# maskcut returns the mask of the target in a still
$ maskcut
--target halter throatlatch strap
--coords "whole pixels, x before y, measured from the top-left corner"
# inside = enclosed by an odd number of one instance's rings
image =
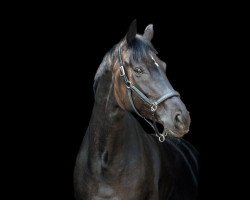
[[[156,125],[155,113],[157,109],[159,104],[168,99],[174,96],[180,96],[179,93],[173,90],[164,95],[157,100],[153,102],[141,91],[135,86],[130,82],[128,78],[123,64],[121,51],[121,47],[119,47],[118,50],[118,58],[120,66],[120,76],[123,77],[124,81],[128,91],[128,95],[130,103],[135,113],[142,118],[154,129],[155,133],[158,138],[160,142],[164,142],[166,138],[167,134],[166,130],[165,132],[164,130],[163,133],[159,133],[158,129]],[[152,114],[153,123],[152,123],[139,113],[139,112],[136,108],[133,101],[132,92],[138,96],[143,102],[150,106],[150,107]]]

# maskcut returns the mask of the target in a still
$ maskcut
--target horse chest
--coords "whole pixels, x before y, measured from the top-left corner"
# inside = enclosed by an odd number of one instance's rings
[[[126,148],[126,151],[113,157],[111,153],[108,154],[109,159],[104,159],[107,157],[102,155],[102,161],[99,163],[103,163],[100,167],[100,173],[96,175],[96,188],[97,194],[96,198],[103,198],[109,197],[106,199],[136,200],[157,199],[159,198],[151,198],[158,196],[158,183],[160,176],[160,161],[159,154],[156,147],[152,143],[148,142],[146,146],[134,145],[130,145],[130,148]],[[105,163],[105,160],[109,160],[109,162]]]
[[[142,178],[135,175],[134,177],[130,176],[126,177],[125,176],[121,177],[117,180],[112,183],[104,182],[99,182],[97,192],[93,199],[100,200],[104,199],[121,200],[137,200],[144,199],[142,200],[148,199],[152,199],[148,197],[153,195],[151,194],[155,193],[157,193],[151,189],[155,187],[149,182],[151,181],[147,181],[146,178]]]
[[[155,188],[155,180],[157,175],[152,164],[148,162],[147,165],[140,160],[133,162],[123,163],[123,166],[119,165],[111,166],[102,169],[100,174],[95,176],[97,177],[91,181],[93,186],[96,188],[95,193],[91,199],[101,200],[104,199],[121,200],[125,200],[156,199],[151,197],[157,193],[157,188]]]

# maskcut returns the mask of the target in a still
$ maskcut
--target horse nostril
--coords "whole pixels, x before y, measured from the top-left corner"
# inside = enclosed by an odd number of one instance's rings
[[[177,114],[175,118],[176,122],[182,122],[181,115],[179,114]]]
[[[182,113],[176,113],[175,117],[174,118],[175,123],[175,127],[180,130],[184,129],[185,127],[183,120],[183,118],[181,114]]]
[[[181,114],[179,113],[177,113],[175,117],[175,122],[179,123],[183,123]]]

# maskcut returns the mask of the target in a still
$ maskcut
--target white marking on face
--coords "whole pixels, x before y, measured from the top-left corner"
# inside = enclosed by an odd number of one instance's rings
[[[150,55],[152,60],[153,60],[155,65],[158,67],[159,67],[159,64],[157,63],[152,55]]]

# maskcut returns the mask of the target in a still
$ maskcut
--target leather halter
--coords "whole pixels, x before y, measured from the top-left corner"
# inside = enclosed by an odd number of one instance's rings
[[[156,135],[158,138],[160,142],[164,142],[166,138],[167,134],[166,130],[165,132],[164,130],[163,133],[159,133],[158,129],[156,125],[155,113],[157,109],[159,104],[172,97],[176,96],[180,96],[179,93],[174,90],[172,90],[166,94],[161,97],[157,100],[153,102],[141,91],[129,81],[128,77],[124,68],[121,51],[121,46],[119,46],[118,51],[118,58],[120,66],[120,76],[123,77],[125,84],[127,88],[129,100],[133,109],[137,115],[144,119],[154,130]],[[142,116],[136,108],[134,104],[132,96],[132,92],[133,92],[145,103],[150,106],[152,114],[153,122],[153,124],[143,116]],[[158,65],[153,58],[152,58],[157,65]]]

